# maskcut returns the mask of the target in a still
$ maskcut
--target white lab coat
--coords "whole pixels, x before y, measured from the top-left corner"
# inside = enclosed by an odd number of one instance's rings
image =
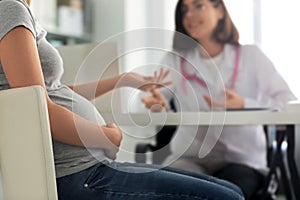
[[[203,165],[207,168],[216,169],[216,165],[222,166],[227,163],[235,163],[244,164],[258,170],[263,171],[267,171],[266,158],[266,141],[262,126],[200,126],[179,126],[176,134],[171,143],[172,154],[167,160],[165,164],[170,164],[180,156],[183,158],[187,158],[199,165]],[[188,53],[182,51],[181,55],[185,55],[186,60],[184,63],[185,71],[191,74],[196,73],[201,74],[203,79],[207,83],[208,88],[201,87],[196,81],[182,80],[180,65],[180,54],[172,53],[167,54],[162,60],[162,64],[172,69],[171,78],[174,83],[168,90],[163,90],[162,92],[167,100],[174,97],[177,111],[208,111],[209,107],[203,98],[204,94],[209,94],[213,97],[219,99],[225,98],[221,91],[222,86],[229,87],[234,69],[236,51],[234,46],[230,45],[225,45],[223,52],[212,59],[208,59],[201,56],[198,49],[193,50]],[[245,107],[266,107],[279,108],[285,105],[288,101],[296,99],[287,84],[276,70],[271,61],[255,45],[246,45],[240,47],[240,52],[238,73],[234,89],[240,96],[244,98]],[[183,92],[183,81],[187,92]]]

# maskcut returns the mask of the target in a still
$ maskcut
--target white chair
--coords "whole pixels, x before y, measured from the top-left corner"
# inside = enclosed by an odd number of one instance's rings
[[[45,92],[41,86],[31,86],[22,88],[0,91],[0,169],[2,180],[2,190],[3,194],[0,194],[0,199],[7,200],[57,200],[56,185],[52,144],[47,106],[45,96]]]

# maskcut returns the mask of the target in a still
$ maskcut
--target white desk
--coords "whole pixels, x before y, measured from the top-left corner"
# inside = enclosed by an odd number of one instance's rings
[[[270,125],[275,125],[300,124],[300,112],[282,111],[283,112],[260,111],[228,111],[226,112],[187,112],[165,113],[102,113],[104,118],[108,122],[114,122],[120,125],[132,126],[141,125],[255,125],[259,124]]]
[[[104,113],[103,116],[107,122],[114,122],[120,126],[145,126],[168,125],[276,125],[281,127],[280,132],[277,133],[277,148],[276,153],[278,153],[280,159],[275,161],[280,168],[284,181],[284,185],[287,195],[287,199],[300,199],[300,192],[298,188],[300,184],[300,179],[295,160],[295,125],[300,124],[300,110],[297,106],[296,109],[288,109],[284,111],[269,111],[265,110],[257,111],[231,111],[223,112],[225,111],[211,112],[188,112],[166,113],[108,113]],[[281,149],[283,140],[286,140],[288,144],[287,154],[288,166],[284,166],[285,164]],[[288,181],[288,174],[290,174],[291,181]]]

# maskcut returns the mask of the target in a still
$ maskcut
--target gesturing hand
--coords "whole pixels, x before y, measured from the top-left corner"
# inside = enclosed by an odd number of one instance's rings
[[[243,108],[244,106],[244,99],[237,94],[237,93],[232,90],[228,89],[225,88],[223,91],[225,95],[226,99],[227,100],[217,100],[210,97],[211,96],[204,95],[204,98],[205,100],[211,108],[217,107],[230,108]]]
[[[170,72],[170,70],[166,70],[162,68],[158,71],[160,72],[155,71],[153,76],[144,76],[140,74],[132,72],[125,73],[122,78],[121,83],[122,85],[140,89],[140,90],[145,91],[149,91],[154,88],[159,88],[167,86],[172,84],[172,81],[168,81],[164,82],[164,80],[168,75]]]
[[[150,91],[152,94],[152,96],[146,97],[141,99],[145,106],[149,109],[154,112],[166,111],[167,109],[167,105],[166,101],[161,93],[155,89],[151,89]]]

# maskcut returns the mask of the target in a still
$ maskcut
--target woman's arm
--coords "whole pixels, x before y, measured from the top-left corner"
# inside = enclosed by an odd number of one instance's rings
[[[89,100],[92,100],[101,96],[115,89],[116,85],[120,79],[121,77],[121,75],[119,75],[114,77],[98,81],[88,83],[77,85],[69,85],[69,87],[77,93]]]
[[[227,88],[226,88],[223,90],[225,99],[221,100],[219,99],[215,99],[208,95],[204,95],[203,97],[211,109],[213,110],[216,108],[220,108],[235,109],[244,108],[244,98],[240,96],[234,91]]]
[[[23,27],[16,27],[4,36],[0,42],[0,58],[4,72],[11,88],[22,87],[36,85],[40,85],[45,89],[45,85],[42,70],[40,64],[39,57],[34,37],[30,31]],[[58,141],[73,145],[94,148],[102,148],[109,151],[119,146],[122,138],[121,131],[115,126],[103,127],[86,120],[63,107],[52,102],[48,95],[46,95],[49,114],[52,137]]]
[[[128,87],[137,88],[143,91],[149,91],[154,88],[159,88],[167,86],[173,83],[170,81],[163,82],[166,77],[169,74],[170,70],[164,70],[162,67],[159,72],[155,72],[153,76],[144,76],[133,72],[129,72],[110,78],[102,80],[89,83],[79,85],[69,86],[72,89],[77,93],[89,100],[92,100],[99,97],[104,94],[118,88],[124,87]]]
[[[255,87],[252,88],[252,90],[256,91],[257,97],[256,99],[250,98],[245,98],[245,107],[267,107],[278,108],[280,109],[284,107],[288,101],[295,100],[296,98],[293,93],[290,89],[287,83],[281,75],[276,69],[272,62],[258,47],[254,46],[249,47],[248,57],[249,55],[247,62],[252,63],[251,70],[254,70],[249,74],[254,74],[254,78],[252,79],[256,81]]]

